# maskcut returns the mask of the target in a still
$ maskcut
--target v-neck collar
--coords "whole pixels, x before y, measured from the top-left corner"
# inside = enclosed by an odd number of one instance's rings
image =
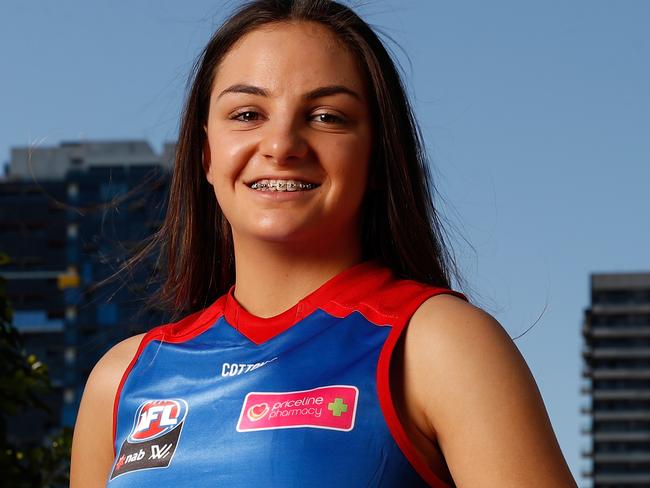
[[[343,293],[356,283],[363,280],[368,274],[373,275],[373,271],[381,271],[382,267],[377,262],[373,260],[356,264],[340,272],[325,282],[315,290],[304,297],[291,307],[280,314],[267,318],[259,317],[250,313],[241,306],[234,296],[235,285],[231,286],[225,298],[224,315],[226,322],[254,343],[259,345],[287,330],[320,307],[338,295]]]

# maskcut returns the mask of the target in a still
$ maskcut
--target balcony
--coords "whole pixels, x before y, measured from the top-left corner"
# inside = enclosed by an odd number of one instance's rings
[[[593,476],[594,483],[609,484],[620,486],[642,486],[647,487],[650,482],[650,470],[648,473],[640,474],[597,474]]]
[[[650,378],[650,368],[638,369],[626,368],[584,368],[582,372],[583,377],[594,379],[641,379]]]
[[[616,453],[596,453],[592,456],[595,463],[641,463],[650,462],[650,452],[645,453],[645,452],[638,453],[632,452],[620,452]],[[649,477],[646,481],[650,481]]]
[[[597,420],[601,421],[608,420],[646,420],[650,419],[650,410],[635,410],[633,411],[612,411],[600,412],[602,411],[593,412],[592,415],[593,420]]]
[[[650,313],[650,304],[646,303],[624,303],[620,304],[593,304],[590,309],[590,315],[609,315],[620,314],[622,315],[629,314]]]
[[[623,389],[619,390],[594,390],[591,395],[594,400],[624,399],[636,400],[639,399],[650,399],[650,389]]]
[[[650,358],[650,348],[644,347],[622,347],[600,348],[596,348],[585,346],[582,351],[583,357],[600,358]]]
[[[617,431],[613,432],[597,432],[592,434],[592,438],[594,442],[618,441],[623,442],[645,442],[650,441],[650,431]]]
[[[584,335],[594,338],[606,338],[613,337],[611,338],[630,337],[650,337],[650,325],[644,325],[636,327],[629,327],[607,326],[599,325],[585,330]]]

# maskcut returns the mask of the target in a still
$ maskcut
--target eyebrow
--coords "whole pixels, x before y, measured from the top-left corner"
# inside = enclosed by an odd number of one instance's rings
[[[343,85],[330,85],[317,88],[306,93],[303,97],[306,100],[313,100],[318,98],[340,94],[347,94],[361,101],[361,97],[358,93]],[[267,89],[251,85],[243,84],[234,84],[222,91],[217,98],[218,99],[227,93],[242,93],[267,97],[270,97],[270,93]]]

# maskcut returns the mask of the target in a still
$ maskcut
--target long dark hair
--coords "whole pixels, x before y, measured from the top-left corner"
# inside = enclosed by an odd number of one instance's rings
[[[433,203],[433,190],[421,135],[395,64],[379,38],[368,24],[349,8],[332,0],[253,0],[238,8],[214,34],[194,65],[179,133],[166,217],[162,226],[140,253],[132,258],[133,263],[156,249],[159,253],[159,265],[163,272],[161,289],[155,299],[156,304],[179,315],[203,308],[225,292],[234,283],[235,271],[231,229],[216,200],[213,189],[204,177],[202,163],[209,99],[216,71],[221,61],[235,42],[251,31],[265,24],[292,21],[318,22],[331,30],[356,57],[366,76],[375,143],[371,157],[368,188],[363,201],[361,228],[363,258],[376,260],[392,269],[397,276],[443,287],[450,287],[452,276],[460,282],[460,275],[454,259],[445,242],[445,232]]]

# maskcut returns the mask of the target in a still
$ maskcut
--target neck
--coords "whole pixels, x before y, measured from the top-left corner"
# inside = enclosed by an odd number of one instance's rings
[[[233,235],[236,269],[235,298],[249,313],[261,317],[271,317],[277,315],[290,308],[328,280],[344,270],[360,262],[362,258],[360,240],[356,237],[349,242],[341,239],[331,239],[332,242],[323,242],[318,245],[287,247],[286,243],[260,243],[259,239],[254,242]]]

